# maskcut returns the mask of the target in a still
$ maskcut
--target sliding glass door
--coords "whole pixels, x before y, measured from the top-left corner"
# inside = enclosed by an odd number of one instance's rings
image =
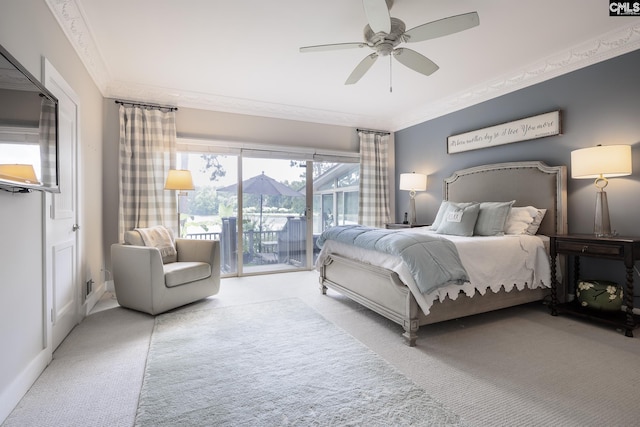
[[[297,162],[289,159],[242,157],[242,225],[244,238],[243,245],[243,272],[250,273],[287,270],[308,267],[307,252],[307,243],[306,162]]]
[[[178,157],[178,164],[181,169],[189,169],[192,173],[195,190],[188,192],[187,197],[180,205],[180,236],[185,238],[213,240],[220,240],[221,254],[221,269],[223,275],[235,275],[238,271],[238,209],[236,192],[220,191],[222,189],[237,186],[238,170],[238,156],[230,155],[195,153],[180,153]]]
[[[220,148],[219,153],[203,144],[179,151],[177,167],[192,171],[195,187],[180,204],[180,235],[185,238],[220,240],[222,275],[227,276],[255,274],[313,268],[319,250],[314,243],[324,229],[337,225],[357,223],[358,201],[359,164],[355,162],[312,161],[313,156],[278,151]]]

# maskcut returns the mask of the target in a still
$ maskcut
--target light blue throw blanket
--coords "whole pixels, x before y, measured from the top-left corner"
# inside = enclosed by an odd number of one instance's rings
[[[374,228],[360,225],[345,225],[332,227],[324,231],[318,239],[317,244],[321,248],[326,240],[333,240],[357,246],[366,249],[373,250],[401,257],[409,268],[419,290],[424,294],[429,293],[443,286],[453,283],[461,284],[469,280],[466,271],[462,265],[456,247],[451,241],[431,235],[415,232]]]

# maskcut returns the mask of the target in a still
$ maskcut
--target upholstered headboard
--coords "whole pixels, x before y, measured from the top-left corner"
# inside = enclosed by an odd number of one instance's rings
[[[549,166],[539,161],[527,161],[525,162],[513,162],[479,166],[458,171],[444,181],[443,199],[455,202],[484,201],[505,201],[516,200],[514,206],[531,206],[548,209],[537,234],[567,233],[567,213],[566,209],[567,199],[567,171],[566,166]]]

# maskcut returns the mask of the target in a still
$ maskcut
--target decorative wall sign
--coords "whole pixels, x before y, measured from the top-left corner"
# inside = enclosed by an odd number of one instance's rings
[[[448,154],[452,154],[472,150],[545,137],[561,134],[561,120],[560,111],[554,111],[510,122],[452,136],[447,138],[447,150]]]

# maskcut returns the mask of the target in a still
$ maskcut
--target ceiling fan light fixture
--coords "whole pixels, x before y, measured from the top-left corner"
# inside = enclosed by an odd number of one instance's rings
[[[400,63],[413,70],[426,76],[430,75],[439,69],[438,65],[423,55],[411,49],[396,47],[404,42],[411,43],[423,41],[452,34],[472,28],[480,24],[477,12],[473,12],[452,16],[420,25],[407,31],[405,23],[397,18],[390,17],[389,10],[393,4],[393,0],[363,0],[363,5],[368,23],[364,28],[364,43],[343,43],[301,47],[300,52],[344,49],[367,46],[376,51],[363,59],[356,67],[346,81],[346,85],[357,83],[370,68],[379,56],[394,56]]]

